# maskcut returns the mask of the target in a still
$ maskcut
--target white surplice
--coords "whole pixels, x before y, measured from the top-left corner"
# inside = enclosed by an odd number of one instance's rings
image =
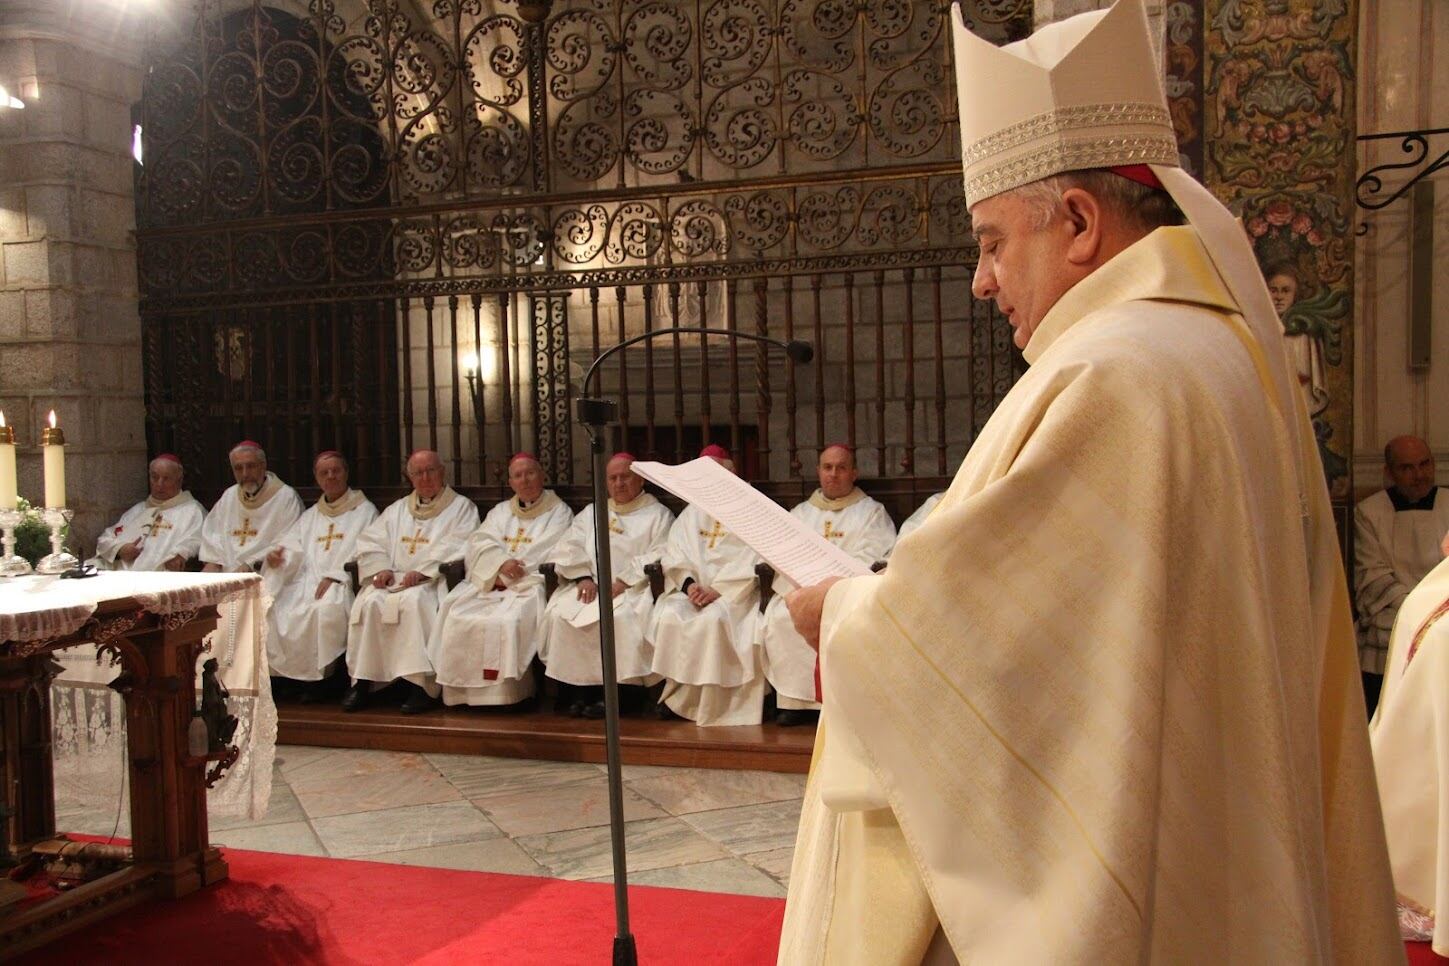
[[[415,494],[394,502],[359,535],[356,549],[361,589],[351,609],[347,638],[347,666],[350,679],[385,683],[401,678],[421,686],[436,697],[433,668],[427,654],[427,641],[447,589],[439,575],[441,565],[461,557],[469,534],[477,527],[479,515],[476,504],[447,487],[426,508],[418,508]],[[392,588],[380,589],[370,586],[372,576],[390,569],[396,578]],[[400,589],[402,578],[409,571],[421,572],[430,579],[409,589]]]
[[[1402,600],[1393,632],[1380,699],[1369,729],[1400,916],[1401,931],[1406,938],[1430,939],[1435,953],[1449,956],[1449,919],[1437,914],[1449,900],[1449,798],[1444,789],[1449,775],[1449,561],[1442,561]]]
[[[613,601],[617,682],[627,684],[652,684],[655,680],[650,671],[651,654],[644,639],[654,601],[644,569],[649,563],[662,561],[674,515],[652,495],[645,493],[624,507],[609,501],[611,567],[615,578],[629,586]],[[562,582],[546,607],[540,656],[550,678],[570,685],[591,686],[603,684],[598,621],[579,628],[571,623],[584,608],[578,597],[577,581],[585,577],[596,578],[594,504],[576,516],[568,533],[555,550],[556,571]]]
[[[234,484],[225,491],[207,515],[203,526],[199,556],[203,564],[217,564],[224,571],[251,570],[263,560],[267,552],[278,544],[286,532],[302,513],[303,503],[294,488],[281,482],[273,473],[269,473],[256,500],[244,500],[240,484]]]
[[[755,634],[758,615],[759,588],[755,570],[759,556],[705,512],[690,504],[672,525],[664,557],[666,592],[656,604],[646,637],[653,652],[651,671],[665,679],[663,702],[678,714],[702,725],[759,724],[762,718],[765,683]],[[719,592],[720,597],[702,609],[695,607],[682,588],[688,579]]]
[[[776,574],[772,596],[759,625],[766,679],[777,692],[777,705],[783,709],[816,709],[816,653],[796,631],[785,602],[785,595],[797,588],[785,575]],[[856,488],[839,500],[829,500],[817,489],[810,499],[794,507],[791,512],[823,537],[863,563],[872,565],[886,559],[896,540],[896,529],[883,504]]]
[[[1393,623],[1401,601],[1443,557],[1441,542],[1449,528],[1449,496],[1441,487],[1435,491],[1433,510],[1396,510],[1388,491],[1379,491],[1364,499],[1355,508],[1354,580],[1355,600],[1358,610],[1358,635],[1361,670],[1382,675]]]
[[[377,508],[358,491],[350,490],[338,500],[339,506],[351,506],[336,515],[327,515],[321,502],[306,510],[278,544],[285,552],[281,567],[264,566],[263,577],[273,601],[268,617],[268,656],[272,674],[301,681],[318,681],[346,650],[348,619],[354,596],[344,565],[354,558],[359,534],[378,517]],[[323,578],[333,581],[319,600],[316,589]]]
[[[166,562],[176,556],[189,559],[198,554],[205,511],[187,490],[166,501],[158,501],[148,498],[139,502],[129,509],[113,527],[101,533],[97,540],[96,556],[89,562],[101,569],[153,571],[163,570]],[[142,538],[141,551],[134,561],[126,562],[118,557],[120,548]]]
[[[427,648],[446,704],[494,705],[515,703],[533,695],[534,683],[529,667],[538,649],[544,605],[544,579],[537,568],[550,559],[555,545],[567,532],[574,516],[571,510],[549,490],[530,506],[523,507],[517,497],[494,506],[468,540],[465,555],[468,576],[445,599]],[[522,560],[526,574],[513,582],[498,573],[508,559]]]
[[[921,526],[940,502],[945,494],[945,490],[930,496],[903,522],[899,529],[897,539],[898,541]]]

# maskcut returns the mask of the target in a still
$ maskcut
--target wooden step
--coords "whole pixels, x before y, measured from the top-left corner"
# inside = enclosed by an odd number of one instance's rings
[[[540,711],[522,713],[480,708],[444,708],[418,715],[404,715],[395,707],[379,707],[348,714],[335,705],[279,704],[279,744],[462,754],[603,763],[606,759],[603,722]],[[775,725],[701,728],[688,721],[660,721],[652,716],[621,718],[621,754],[625,764],[759,770],[794,773],[807,773],[814,741],[814,726],[782,727]]]

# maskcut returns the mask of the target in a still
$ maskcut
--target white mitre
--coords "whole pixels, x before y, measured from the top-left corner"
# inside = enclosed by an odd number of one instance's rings
[[[1306,418],[1300,394],[1290,379],[1281,326],[1242,224],[1209,191],[1179,167],[1179,153],[1141,0],[1121,0],[1109,9],[1078,15],[1042,28],[1026,39],[999,48],[966,29],[958,5],[951,5],[965,195],[968,206],[1044,178],[1071,171],[1148,165],[1194,228],[1263,351],[1278,406],[1298,454],[1317,453]],[[1299,458],[1300,496],[1312,475]],[[1320,466],[1315,485],[1323,485]]]

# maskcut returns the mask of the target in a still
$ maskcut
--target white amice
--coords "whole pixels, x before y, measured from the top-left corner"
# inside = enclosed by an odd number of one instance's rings
[[[445,598],[427,647],[446,704],[494,705],[515,703],[534,694],[534,681],[529,669],[538,650],[544,607],[544,581],[538,566],[551,558],[554,546],[566,534],[573,519],[572,511],[551,491],[546,491],[526,508],[516,496],[492,508],[479,528],[468,538],[465,556],[468,577]],[[526,573],[514,581],[499,572],[508,560],[521,560]]]
[[[644,637],[654,605],[645,566],[662,561],[674,515],[652,495],[646,493],[622,507],[609,499],[610,548],[613,577],[628,586],[614,601],[613,613],[616,648],[616,674],[619,684],[652,684],[657,678],[650,672],[651,653]],[[569,531],[554,552],[555,569],[562,582],[546,606],[541,654],[549,677],[566,684],[591,687],[603,683],[598,621],[579,627],[573,623],[586,606],[579,598],[577,581],[588,577],[596,580],[594,504],[576,516]]]
[[[285,553],[280,567],[265,566],[262,576],[273,601],[268,617],[268,653],[272,674],[300,681],[317,681],[326,676],[327,669],[346,651],[348,620],[354,597],[350,578],[343,566],[355,556],[359,535],[379,516],[376,507],[358,490],[349,490],[332,505],[322,500],[306,510],[276,545]],[[319,599],[316,592],[324,579],[331,582]]]

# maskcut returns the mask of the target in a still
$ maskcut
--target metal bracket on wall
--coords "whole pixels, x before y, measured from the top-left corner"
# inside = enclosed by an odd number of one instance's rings
[[[1358,177],[1355,187],[1355,200],[1359,207],[1370,210],[1383,209],[1409,192],[1435,172],[1449,165],[1449,127],[1360,135],[1356,141],[1367,142],[1399,139],[1402,152],[1408,158],[1374,165]],[[1406,181],[1391,190],[1385,187],[1383,176],[1392,171],[1405,171],[1412,172]],[[1443,147],[1442,151],[1431,159],[1431,141],[1441,139],[1435,148]],[[1355,233],[1361,236],[1368,231],[1368,222],[1361,222]]]

